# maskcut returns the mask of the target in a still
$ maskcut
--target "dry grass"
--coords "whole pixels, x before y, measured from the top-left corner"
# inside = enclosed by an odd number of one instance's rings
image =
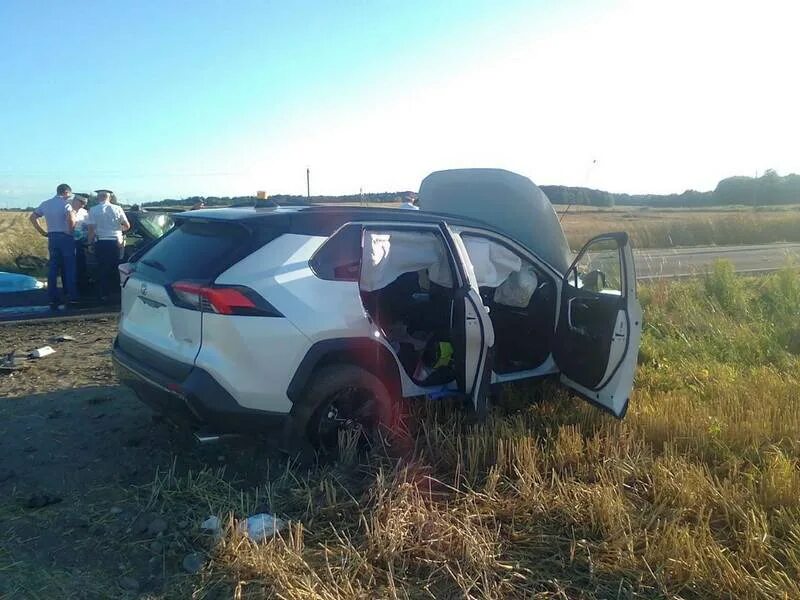
[[[306,471],[288,468],[263,488],[241,495],[212,472],[189,480],[173,476],[159,479],[150,500],[156,504],[178,496],[201,512],[209,507],[230,519],[226,534],[208,549],[212,560],[198,581],[184,581],[172,590],[175,595],[217,593],[238,598],[270,597],[319,599],[386,598],[800,598],[800,389],[796,316],[800,292],[800,274],[789,271],[761,280],[738,280],[721,264],[703,281],[654,285],[641,290],[647,321],[636,388],[628,418],[619,423],[548,384],[515,390],[482,426],[466,423],[461,412],[437,403],[417,407],[412,447],[399,459],[379,452],[358,466],[334,465]],[[275,513],[293,520],[291,527],[271,542],[256,545],[236,532],[231,521],[264,500]]]
[[[576,250],[593,236],[610,231],[624,230],[630,234],[635,248],[664,248],[677,246],[755,244],[779,242],[800,242],[800,207],[779,207],[768,210],[727,208],[687,210],[655,210],[636,207],[618,207],[611,209],[597,209],[573,206],[565,216],[562,223],[571,247]],[[27,254],[47,258],[46,240],[37,234],[27,221],[28,213],[0,212],[0,270],[15,270],[14,260],[17,256]],[[558,214],[564,213],[566,206],[556,206]]]
[[[47,258],[47,240],[36,232],[28,221],[29,213],[17,212],[0,212],[0,271],[18,271],[14,262],[16,257],[24,255],[32,255]]]
[[[600,233],[623,230],[629,233],[636,248],[661,248],[677,246],[756,244],[800,241],[800,208],[796,207],[767,210],[722,208],[718,209],[678,210],[656,210],[631,207],[620,207],[604,210],[577,210],[573,206],[564,217],[562,224],[572,249],[578,249],[590,238]],[[559,206],[555,208],[561,215],[566,207]]]

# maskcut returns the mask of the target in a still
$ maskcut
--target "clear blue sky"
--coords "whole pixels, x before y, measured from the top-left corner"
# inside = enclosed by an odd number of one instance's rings
[[[797,92],[787,69],[800,53],[791,25],[797,15],[792,2],[772,2],[729,9],[734,3],[671,2],[645,9],[636,2],[426,1],[322,2],[1,0],[0,5],[0,206],[34,204],[65,180],[77,191],[110,187],[127,202],[202,194],[304,193],[306,166],[312,169],[312,194],[415,189],[428,171],[459,166],[497,166],[515,169],[542,183],[584,184],[621,191],[681,191],[688,187],[711,188],[720,177],[759,169],[800,170],[793,140],[798,139]],[[733,151],[724,136],[739,129],[748,150]],[[756,80],[736,88],[733,77],[756,68]],[[774,83],[770,100],[762,95]]]

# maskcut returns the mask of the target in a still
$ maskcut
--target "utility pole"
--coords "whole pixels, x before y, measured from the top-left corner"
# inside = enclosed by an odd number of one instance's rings
[[[310,202],[310,168],[306,168],[307,184],[307,197]]]

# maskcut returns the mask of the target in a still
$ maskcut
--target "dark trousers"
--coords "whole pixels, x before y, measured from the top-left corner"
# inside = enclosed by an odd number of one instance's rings
[[[48,272],[48,295],[50,304],[59,304],[62,299],[59,294],[58,285],[58,277],[60,272],[63,289],[66,296],[73,300],[78,298],[76,275],[75,242],[72,234],[53,232],[48,234],[49,265]]]
[[[101,299],[107,298],[108,296],[119,292],[119,276],[118,272],[119,258],[119,243],[115,240],[98,240],[95,245],[95,250],[98,266],[98,286]]]
[[[86,251],[86,244],[82,241],[76,241],[75,244],[76,268],[76,276],[78,292],[82,295],[86,295],[89,291],[89,287],[87,270]]]

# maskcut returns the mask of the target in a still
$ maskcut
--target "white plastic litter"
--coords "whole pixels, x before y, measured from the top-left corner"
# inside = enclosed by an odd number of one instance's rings
[[[201,529],[205,531],[216,533],[220,531],[221,527],[221,523],[220,519],[216,516],[209,516],[201,525]]]
[[[48,346],[44,346],[35,350],[30,353],[30,357],[35,358],[41,358],[55,353],[55,351],[52,347]]]
[[[253,541],[262,542],[272,537],[279,531],[285,527],[286,523],[282,520],[272,515],[264,513],[260,513],[249,517],[239,523],[239,530],[247,534]]]
[[[53,338],[52,337],[50,341],[58,342],[75,341],[76,338],[70,335],[61,335]]]

